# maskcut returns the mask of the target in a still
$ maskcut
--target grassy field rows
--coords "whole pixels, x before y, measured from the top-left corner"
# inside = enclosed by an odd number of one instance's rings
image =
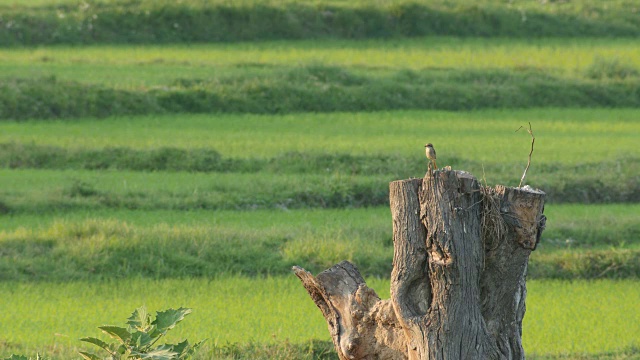
[[[126,90],[62,80],[53,77],[25,79],[13,78],[0,82],[0,119],[6,120],[51,119],[177,113],[235,113],[284,114],[306,112],[364,112],[406,109],[440,110],[515,109],[543,107],[634,108],[640,107],[638,71],[614,60],[604,60],[595,66],[593,79],[578,79],[564,78],[532,69],[520,71],[502,70],[427,70],[418,72],[403,70],[384,76],[361,75],[346,69],[316,65],[237,77],[200,79],[179,79],[166,86],[143,89]]]
[[[0,338],[4,341],[0,347],[0,357],[16,351],[32,353],[45,346],[47,354],[57,359],[69,358],[77,348],[83,346],[77,339],[83,336],[99,336],[97,326],[104,324],[121,325],[133,309],[143,304],[151,311],[180,306],[192,307],[194,311],[171,335],[170,341],[209,339],[199,359],[208,359],[217,347],[238,343],[254,342],[263,344],[288,342],[307,345],[311,339],[327,341],[329,337],[324,319],[295,277],[291,275],[285,277],[273,277],[254,279],[239,277],[208,279],[169,280],[154,282],[132,279],[115,282],[77,282],[44,284],[0,282],[0,306],[18,311],[4,311],[0,316]],[[530,281],[528,285],[527,312],[523,330],[523,343],[528,355],[593,354],[622,350],[640,345],[636,335],[640,330],[640,314],[635,310],[640,297],[638,281],[598,281],[594,282]],[[368,284],[374,288],[383,299],[389,298],[389,284],[387,280],[369,279]],[[37,317],[24,317],[33,310],[37,309]]]
[[[77,336],[95,335],[95,327],[106,322],[120,322],[141,302],[151,306],[149,285],[163,290],[183,280],[203,294],[232,292],[228,283],[266,284],[261,277],[269,273],[277,284],[294,263],[317,272],[343,259],[353,260],[365,275],[384,277],[389,275],[392,252],[388,208],[323,209],[285,210],[291,203],[280,203],[280,210],[240,211],[198,211],[203,199],[234,208],[241,204],[258,205],[274,196],[289,199],[293,190],[344,195],[345,200],[363,183],[373,188],[394,179],[421,175],[421,147],[425,135],[439,140],[440,165],[458,164],[480,176],[485,168],[487,180],[518,180],[530,145],[529,136],[512,132],[531,120],[537,139],[530,181],[543,174],[557,179],[563,169],[578,179],[595,179],[599,188],[619,181],[622,175],[633,180],[638,161],[633,157],[638,124],[635,109],[613,110],[537,109],[520,111],[484,111],[464,113],[407,111],[359,114],[300,114],[274,117],[240,115],[214,116],[110,118],[106,120],[1,122],[4,144],[56,147],[59,151],[77,153],[99,151],[115,146],[146,152],[165,146],[181,149],[211,149],[228,159],[262,162],[264,169],[226,173],[171,171],[110,170],[65,169],[65,159],[48,169],[12,169],[6,161],[2,170],[0,199],[10,211],[0,217],[0,241],[3,299],[36,299],[35,293],[43,292],[42,309],[55,309],[73,293],[78,299],[78,308],[88,309],[98,296],[111,290],[124,299],[99,305],[103,315],[110,303],[122,313],[106,320],[91,312],[84,316],[97,321],[78,329],[73,316],[44,316],[40,312],[0,322],[21,324],[15,335],[24,340],[24,329],[69,329],[41,334],[30,345],[0,332],[7,352],[32,353],[39,350],[61,359],[70,357]],[[616,328],[630,312],[625,306],[633,305],[639,271],[637,205],[602,205],[596,206],[549,204],[545,212],[550,219],[541,245],[531,259],[530,278],[625,278],[630,280],[583,283],[574,294],[569,282],[531,282],[526,332],[541,336],[525,338],[526,351],[541,358],[582,353],[597,359],[606,351],[621,356],[637,345]],[[270,317],[256,317],[257,325],[234,317],[234,312],[218,310],[217,317],[207,314],[206,318],[257,328],[262,336],[271,331],[276,337],[230,338],[209,335],[221,333],[233,335],[224,325],[220,331],[202,320],[194,321],[205,331],[180,333],[194,340],[205,337],[215,339],[203,356],[223,358],[236,350],[246,358],[275,357],[294,359],[308,357],[309,339],[327,339],[322,319],[316,314],[316,325],[306,324],[302,327],[318,332],[318,337],[300,332],[286,323],[274,330]],[[592,324],[576,304],[603,314],[601,343],[588,336]],[[564,331],[549,327],[568,312],[577,318]],[[375,160],[386,153],[407,161],[386,168]],[[607,145],[604,152],[594,156],[584,150],[597,139]],[[199,303],[183,305],[201,309],[216,309],[209,295]],[[544,296],[548,287],[557,293],[543,299],[544,308],[536,310],[535,296]],[[599,308],[584,293],[595,294],[612,306]],[[303,293],[291,301],[317,311]],[[559,305],[554,317],[539,319],[551,303]],[[496,157],[478,156],[487,144],[495,148]],[[164,301],[177,308],[180,296],[171,294]],[[325,206],[308,197],[301,200],[312,208]],[[116,164],[108,151],[104,152],[106,164]],[[346,166],[355,159],[363,162],[361,167]],[[338,180],[353,186],[332,188]],[[127,210],[126,204],[137,204],[139,211]],[[385,280],[373,280],[383,283],[377,290],[385,294]],[[371,140],[382,145],[372,152]],[[238,273],[252,277],[235,280]],[[283,339],[297,345],[288,349]],[[294,280],[289,291],[298,291]],[[500,141],[513,135],[514,141]],[[152,278],[153,285],[142,284]],[[265,298],[274,298],[265,290]]]
[[[119,147],[142,149],[169,147],[184,149],[214,149],[224,157],[243,158],[270,158],[290,152],[322,154],[377,155],[396,155],[422,159],[422,148],[426,140],[432,139],[442,157],[441,165],[447,165],[449,158],[471,160],[483,163],[525,163],[530,147],[530,136],[524,132],[514,131],[530,122],[537,137],[533,164],[577,164],[592,163],[634,155],[640,126],[637,109],[537,109],[522,110],[487,110],[468,112],[426,111],[395,111],[350,113],[267,115],[233,114],[146,116],[50,121],[0,121],[0,143],[18,143],[56,146],[74,150]],[[598,153],[588,152],[588,146],[596,141],[603,145]],[[489,145],[491,151],[483,151]],[[470,169],[475,173],[482,169]]]
[[[102,210],[93,212],[79,211],[66,211],[58,213],[44,213],[37,217],[27,213],[0,217],[0,226],[3,230],[5,239],[13,232],[17,232],[20,227],[39,233],[43,232],[57,224],[61,230],[65,228],[82,228],[85,223],[98,225],[93,231],[102,232],[99,225],[101,221],[107,226],[110,221],[127,224],[128,228],[151,232],[157,226],[186,230],[190,228],[221,231],[222,234],[252,234],[257,237],[259,233],[267,233],[285,237],[287,233],[315,231],[322,237],[328,237],[332,233],[346,235],[349,229],[364,236],[385,239],[390,238],[391,219],[388,207],[352,209],[315,209],[295,210],[217,211],[197,210],[189,211],[167,210],[136,211],[123,209],[119,210]],[[615,204],[595,205],[571,204],[554,204],[545,208],[545,213],[549,219],[549,224],[543,235],[543,247],[538,250],[545,251],[545,247],[556,248],[572,247],[581,248],[633,245],[637,243],[638,225],[636,218],[640,205]],[[625,229],[629,230],[630,234],[624,235]],[[251,228],[244,227],[250,221]]]
[[[1,122],[3,146],[0,197],[5,215],[4,249],[15,266],[4,263],[6,279],[63,280],[141,276],[158,278],[228,274],[281,274],[296,261],[317,272],[343,259],[355,260],[368,275],[389,276],[392,250],[385,207],[348,211],[344,221],[332,229],[305,224],[300,230],[285,224],[293,219],[338,213],[288,209],[353,208],[385,205],[389,180],[423,176],[422,146],[426,137],[438,139],[439,163],[469,170],[489,183],[516,185],[531,143],[527,135],[512,132],[520,125],[532,122],[538,139],[528,182],[546,190],[555,201],[610,202],[614,193],[623,202],[633,201],[639,161],[633,157],[638,129],[637,110],[540,109],[516,111],[484,111],[463,113],[406,111],[358,114],[304,114],[281,116],[232,115],[210,116],[111,118],[106,120]],[[634,221],[635,206],[591,207],[587,216],[576,206],[559,206],[561,217],[556,223],[552,206],[539,257],[533,257],[530,275],[535,278],[626,278],[638,275],[638,228]],[[264,233],[242,230],[247,222],[270,213],[270,228]],[[222,168],[203,171],[179,171],[170,164],[209,164],[218,160]],[[162,216],[200,219],[198,225],[165,225]],[[148,218],[150,228],[131,225],[129,217]],[[203,221],[204,210],[246,210],[238,213],[217,211],[211,220]],[[586,151],[594,141],[607,145],[595,155]],[[375,226],[356,225],[375,213]],[[107,215],[65,222],[84,213]],[[221,226],[236,217],[238,226]],[[574,188],[582,197],[561,191]],[[276,213],[249,210],[277,209]],[[203,156],[188,151],[205,151]]]
[[[55,213],[35,217],[31,214],[2,217],[0,223],[1,279],[5,281],[59,281],[140,277],[155,279],[164,278],[213,277],[236,274],[251,275],[286,275],[293,264],[301,265],[316,273],[346,259],[355,262],[364,275],[386,277],[390,275],[393,252],[389,208],[331,210],[225,211],[82,211]],[[539,248],[532,256],[529,272],[529,278],[636,278],[640,273],[640,255],[639,228],[636,219],[639,207],[635,205],[578,206],[574,205],[549,205],[546,212],[549,220]]]
[[[350,173],[348,165],[339,164],[322,168],[316,174],[313,167],[299,166],[304,172],[284,171],[280,174],[276,166],[270,171],[254,172],[196,173],[181,171],[83,170],[38,170],[24,169],[12,170],[0,169],[3,176],[0,180],[6,187],[0,191],[3,213],[27,213],[50,212],[78,209],[138,209],[143,210],[164,209],[187,210],[203,209],[220,210],[228,209],[245,210],[276,208],[292,209],[317,207],[328,208],[379,206],[388,204],[388,183],[394,180],[422,176],[419,169],[423,164],[415,166],[413,171],[398,169],[399,176],[392,174],[366,174],[367,166],[358,167],[356,173]],[[550,203],[633,203],[639,200],[640,190],[634,172],[638,168],[636,159],[631,158],[589,166],[557,166],[530,176],[527,183],[546,190]],[[490,187],[496,183],[515,186],[519,180],[519,165],[506,164],[502,166],[484,166],[477,175],[482,180],[483,173]],[[471,166],[463,162],[454,164],[453,168],[470,170]],[[553,176],[553,169],[564,173],[559,176]],[[593,174],[608,171],[602,177]]]
[[[14,353],[32,356],[39,352],[49,360],[76,359],[82,336],[100,336],[97,325],[122,325],[133,310],[144,304],[151,312],[183,306],[194,310],[167,341],[209,339],[197,359],[306,360],[337,360],[323,317],[289,269],[298,264],[315,274],[343,260],[352,260],[382,298],[388,298],[393,255],[392,223],[388,206],[388,182],[425,175],[424,143],[432,141],[438,152],[438,166],[470,171],[484,184],[517,186],[533,143],[525,128],[531,124],[536,140],[526,183],[546,191],[546,229],[529,262],[523,344],[529,359],[640,359],[640,221],[640,156],[637,149],[640,132],[640,7],[632,0],[597,1],[405,0],[377,1],[295,0],[138,0],[0,0],[0,310],[0,356],[0,360]]]
[[[217,45],[125,46],[52,47],[0,50],[0,119],[45,119],[176,113],[256,113],[279,114],[297,112],[374,111],[408,109],[466,110],[492,108],[573,107],[639,107],[640,101],[637,95],[640,84],[639,48],[633,40],[571,39],[545,39],[539,40],[429,38],[405,40],[371,40],[359,42],[340,40],[238,43]]]
[[[0,182],[5,184],[1,200],[11,211],[49,211],[68,208],[207,209],[242,209],[280,207],[313,207],[376,206],[386,204],[389,180],[423,176],[425,167],[422,150],[425,141],[436,142],[440,165],[469,171],[488,184],[518,185],[530,148],[530,136],[523,131],[513,131],[531,122],[537,139],[527,183],[547,190],[551,202],[577,202],[592,203],[637,201],[640,195],[638,176],[640,162],[634,155],[640,126],[635,109],[609,110],[535,109],[515,111],[496,110],[471,112],[409,111],[370,113],[304,114],[280,116],[243,115],[211,115],[109,118],[104,120],[0,122],[0,167],[5,167]],[[603,149],[595,154],[589,150],[595,142]]]
[[[0,52],[1,78],[39,78],[53,76],[59,79],[126,89],[176,85],[176,80],[204,80],[216,78],[231,78],[269,73],[286,68],[319,65],[346,68],[358,74],[370,74],[387,75],[399,70],[452,69],[509,69],[517,71],[532,69],[566,77],[588,78],[592,68],[602,61],[616,61],[633,69],[640,70],[640,46],[632,39],[533,39],[529,40],[470,38],[434,38],[353,41],[336,40],[289,42],[283,41],[196,45],[132,46],[43,47],[14,49]]]
[[[161,43],[239,41],[254,40],[337,38],[356,39],[410,37],[429,35],[440,35],[525,38],[530,37],[636,37],[640,31],[636,14],[638,9],[632,0],[609,1],[605,4],[592,0],[586,0],[578,3],[552,2],[526,2],[515,4],[492,0],[473,2],[467,0],[449,1],[402,0],[370,3],[366,1],[347,2],[330,0],[320,1],[240,1],[236,2],[191,0],[177,3],[172,1],[65,1],[35,2],[29,5],[12,0],[0,3],[7,25],[0,28],[0,46],[53,44],[128,43]]]

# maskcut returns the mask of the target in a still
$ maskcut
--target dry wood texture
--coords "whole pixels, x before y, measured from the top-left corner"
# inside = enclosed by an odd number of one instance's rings
[[[524,359],[521,341],[526,292],[525,279],[529,255],[538,242],[546,220],[543,214],[545,193],[531,188],[510,188],[498,185],[494,188],[482,188],[471,174],[447,168],[429,173],[424,178],[390,182],[390,200],[393,228],[394,254],[391,278],[391,300],[382,300],[366,284],[354,265],[346,261],[336,265],[315,277],[300,267],[294,267],[294,271],[326,319],[340,359]]]

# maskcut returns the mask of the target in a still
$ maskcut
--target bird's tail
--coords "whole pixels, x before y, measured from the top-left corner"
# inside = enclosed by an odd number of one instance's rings
[[[436,159],[433,160],[434,166],[434,168],[437,169],[439,168],[437,168]]]

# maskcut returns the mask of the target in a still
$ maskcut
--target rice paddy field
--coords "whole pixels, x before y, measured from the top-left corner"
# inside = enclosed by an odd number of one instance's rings
[[[607,8],[593,1],[505,4],[494,0],[445,2],[301,2],[244,0],[234,5],[223,1],[140,2],[53,0],[24,2],[0,0],[0,161],[0,337],[0,360],[14,354],[51,359],[79,359],[78,350],[93,350],[78,338],[99,335],[98,325],[123,325],[132,311],[143,304],[152,312],[187,306],[194,311],[169,335],[168,342],[208,340],[196,359],[337,359],[323,317],[290,270],[295,264],[317,273],[343,260],[353,261],[382,298],[388,298],[393,247],[387,185],[390,181],[425,176],[424,144],[431,141],[438,150],[438,165],[471,172],[486,185],[518,186],[532,144],[524,128],[531,124],[536,140],[526,183],[547,192],[547,228],[529,262],[527,308],[523,326],[523,346],[529,359],[640,359],[640,155],[640,46],[635,37],[634,3],[612,0]],[[195,41],[201,19],[218,18],[220,11],[228,15],[223,31]],[[406,11],[419,18],[435,12],[463,27],[421,27]],[[283,29],[259,16],[265,11],[275,19],[283,12],[288,14]],[[288,31],[302,23],[300,37]]]

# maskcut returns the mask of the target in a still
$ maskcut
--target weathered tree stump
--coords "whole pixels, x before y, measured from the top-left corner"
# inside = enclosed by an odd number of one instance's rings
[[[394,256],[391,277],[391,300],[382,300],[366,284],[355,266],[346,260],[315,276],[296,265],[293,270],[325,317],[337,352],[341,359],[524,359],[524,353],[521,342],[526,293],[525,280],[529,255],[535,248],[545,227],[544,204],[545,193],[528,187],[512,188],[499,185],[494,188],[482,187],[471,174],[447,168],[425,174],[425,178],[390,182],[390,203],[393,226]]]

